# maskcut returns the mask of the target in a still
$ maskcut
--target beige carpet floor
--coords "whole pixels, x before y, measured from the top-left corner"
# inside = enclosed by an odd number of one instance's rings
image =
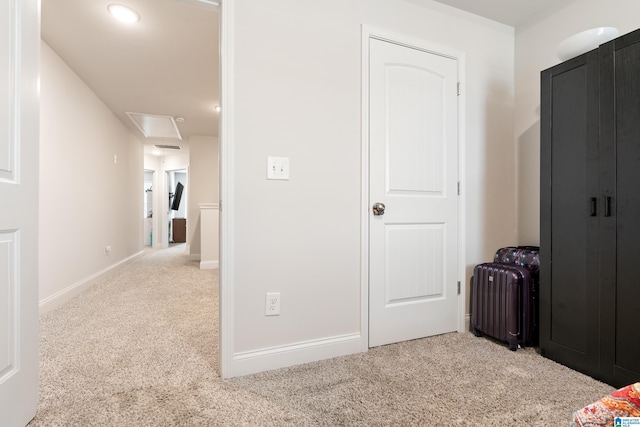
[[[184,244],[166,250],[152,251],[94,280],[91,288],[62,307],[41,317],[40,405],[33,426],[569,426],[572,412],[614,390],[609,386],[539,356],[533,348],[509,352],[506,346],[468,333],[455,333],[376,348],[365,353],[224,381],[217,374],[218,341],[217,272],[203,271],[184,254]]]

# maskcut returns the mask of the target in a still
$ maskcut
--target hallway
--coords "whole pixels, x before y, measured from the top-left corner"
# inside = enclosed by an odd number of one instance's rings
[[[42,316],[40,322],[40,400],[37,417],[30,425],[121,425],[178,424],[190,417],[196,409],[191,405],[209,400],[201,393],[209,394],[208,389],[223,386],[218,376],[218,270],[199,270],[197,261],[189,260],[184,243],[162,250],[146,250],[144,255],[95,279],[89,289],[62,307]],[[209,410],[215,411],[215,405],[207,403]]]

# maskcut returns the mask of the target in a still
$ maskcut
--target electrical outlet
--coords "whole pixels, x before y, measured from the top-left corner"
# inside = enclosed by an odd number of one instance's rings
[[[280,315],[280,292],[272,292],[270,293],[266,293],[265,306],[265,316],[276,316]]]
[[[111,247],[112,246],[108,245],[104,247],[104,251],[105,255],[108,255],[111,251]]]

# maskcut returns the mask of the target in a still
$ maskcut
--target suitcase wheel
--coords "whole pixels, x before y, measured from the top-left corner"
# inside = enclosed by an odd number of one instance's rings
[[[482,332],[475,327],[473,327],[473,334],[477,337],[482,337]]]

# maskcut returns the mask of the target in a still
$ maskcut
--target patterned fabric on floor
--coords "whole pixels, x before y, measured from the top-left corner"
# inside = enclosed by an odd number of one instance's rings
[[[586,427],[597,426],[614,427],[614,419],[617,417],[640,417],[640,382],[639,382],[620,389],[601,399],[596,402],[589,405],[574,413],[573,425],[577,427]]]

